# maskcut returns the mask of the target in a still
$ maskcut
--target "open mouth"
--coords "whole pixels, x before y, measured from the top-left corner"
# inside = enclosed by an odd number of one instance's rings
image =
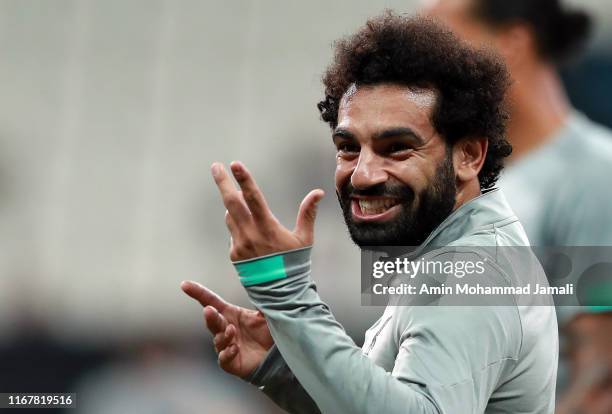
[[[400,200],[392,198],[353,198],[351,203],[353,218],[359,221],[381,221],[388,220],[394,217],[399,211],[401,209]]]

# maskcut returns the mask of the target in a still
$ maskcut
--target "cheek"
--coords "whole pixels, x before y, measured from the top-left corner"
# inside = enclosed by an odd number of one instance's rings
[[[429,172],[425,167],[427,165],[421,165],[418,161],[412,160],[401,162],[395,164],[388,169],[389,173],[403,184],[408,186],[417,194],[427,187],[430,179]]]

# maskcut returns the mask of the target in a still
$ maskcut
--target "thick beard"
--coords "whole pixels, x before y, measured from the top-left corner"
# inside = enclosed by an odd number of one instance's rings
[[[454,168],[448,151],[447,156],[438,167],[434,181],[417,197],[410,187],[403,185],[390,185],[383,183],[361,190],[356,190],[348,181],[337,194],[343,214],[350,236],[354,243],[361,247],[374,246],[418,246],[422,244],[435,228],[439,226],[452,212],[455,204],[456,190]],[[351,206],[351,195],[376,196],[385,196],[400,199],[401,211],[393,220],[382,223],[368,222],[355,222],[352,217]]]

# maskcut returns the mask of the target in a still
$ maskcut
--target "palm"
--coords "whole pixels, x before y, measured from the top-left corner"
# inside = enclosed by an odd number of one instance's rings
[[[236,327],[236,332],[234,342],[238,347],[238,352],[235,358],[225,364],[221,364],[221,368],[231,374],[244,378],[256,369],[265,357],[268,351],[273,344],[273,340],[266,322],[261,312],[250,310],[233,305],[229,305],[222,314],[228,322]]]

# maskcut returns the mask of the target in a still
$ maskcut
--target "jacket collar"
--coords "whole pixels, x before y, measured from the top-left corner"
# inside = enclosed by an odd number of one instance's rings
[[[452,244],[465,237],[475,233],[480,230],[493,227],[507,221],[518,221],[501,190],[497,188],[493,188],[467,202],[451,213],[428,237],[418,249],[421,250],[427,247],[442,246]]]

